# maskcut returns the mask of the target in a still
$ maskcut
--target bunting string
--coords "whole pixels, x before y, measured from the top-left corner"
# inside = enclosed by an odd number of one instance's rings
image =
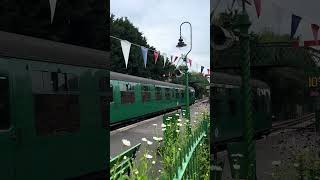
[[[174,55],[169,55],[166,53],[160,53],[159,51],[151,49],[135,43],[132,43],[128,41],[114,36],[109,36],[112,38],[120,41],[123,54],[125,61],[126,69],[127,67],[129,57],[130,49],[131,45],[138,47],[141,49],[142,57],[143,55],[143,60],[145,68],[146,68],[148,55],[147,57],[148,50],[149,51],[153,52],[154,63],[156,64],[159,57],[160,56],[162,56],[164,59],[163,69],[164,68],[166,64],[166,62],[171,62],[169,63],[178,65],[179,63],[184,57],[180,56],[181,57]],[[189,58],[187,60],[187,64],[191,67],[189,68],[196,66],[196,71],[198,71],[199,73],[198,67],[200,66],[201,68],[204,67],[195,62],[191,61],[193,60]],[[202,69],[200,73],[202,73],[203,70]]]

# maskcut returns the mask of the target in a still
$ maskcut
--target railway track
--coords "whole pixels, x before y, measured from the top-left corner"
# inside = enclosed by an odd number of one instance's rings
[[[297,118],[288,120],[275,123],[272,124],[272,127],[271,132],[276,132],[280,130],[293,129],[297,129],[295,130],[306,128],[308,128],[314,125],[315,121],[315,113],[309,113]]]

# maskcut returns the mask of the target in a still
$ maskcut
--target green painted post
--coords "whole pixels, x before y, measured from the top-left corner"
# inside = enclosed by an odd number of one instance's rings
[[[251,98],[250,75],[250,53],[249,42],[250,44],[248,30],[251,24],[250,23],[249,17],[246,11],[245,6],[245,0],[242,1],[243,9],[242,14],[239,15],[240,40],[240,45],[242,54],[241,55],[241,59],[242,81],[243,105],[244,109],[243,116],[244,123],[243,136],[245,140],[246,146],[247,147],[245,156],[246,158],[247,174],[248,180],[255,180],[255,143],[253,140],[253,135],[254,135],[252,115],[251,104]]]
[[[186,109],[185,113],[186,113],[185,115],[186,119],[190,121],[188,121],[187,122],[187,133],[190,134],[191,134],[191,127],[190,120],[191,121],[190,116],[189,97],[189,77],[187,61],[187,56],[185,56],[184,60],[186,64],[186,66],[184,70],[185,78],[185,108],[186,106],[185,111]]]

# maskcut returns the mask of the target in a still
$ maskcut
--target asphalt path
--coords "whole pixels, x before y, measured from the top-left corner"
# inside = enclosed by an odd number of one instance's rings
[[[130,147],[124,145],[122,142],[123,139],[130,141],[131,147],[139,143],[144,143],[140,149],[145,149],[147,145],[149,150],[155,150],[158,145],[152,137],[163,137],[161,125],[163,120],[164,113],[163,115],[158,116],[124,127],[110,132],[110,154],[111,158],[112,158],[130,148]],[[209,112],[209,104],[205,103],[205,99],[204,101],[196,103],[190,107],[191,119],[193,119],[199,113],[201,109],[207,109]],[[142,138],[145,138],[154,143],[149,145],[142,141]],[[178,112],[177,110],[168,113]]]

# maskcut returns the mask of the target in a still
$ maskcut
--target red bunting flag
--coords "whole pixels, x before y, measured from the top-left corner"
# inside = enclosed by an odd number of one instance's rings
[[[317,43],[318,37],[319,26],[315,24],[311,24],[311,26],[314,38]]]
[[[261,7],[261,0],[254,0],[254,4],[256,9],[256,11],[258,18],[260,17]]]
[[[187,59],[189,60],[190,68],[192,64],[192,60],[191,59]]]
[[[157,62],[159,53],[156,51],[154,51],[154,57],[155,65]]]
[[[207,69],[209,76],[210,74],[210,69]]]

